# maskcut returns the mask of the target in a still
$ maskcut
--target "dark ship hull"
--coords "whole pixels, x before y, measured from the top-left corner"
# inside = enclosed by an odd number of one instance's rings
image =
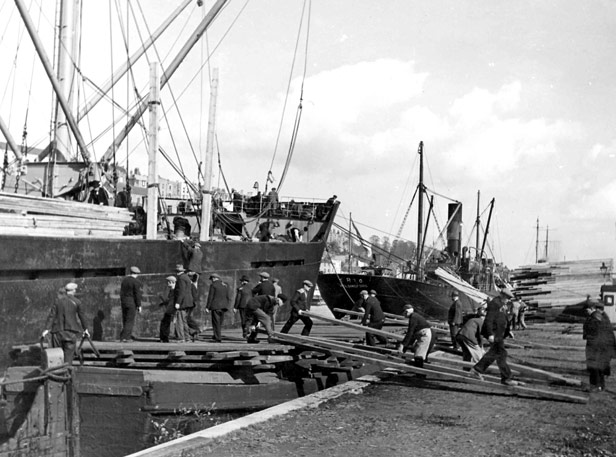
[[[330,309],[338,308],[350,310],[358,298],[361,290],[375,290],[384,312],[401,315],[404,305],[408,303],[413,304],[415,308],[420,314],[433,319],[446,320],[448,311],[451,304],[451,293],[455,290],[442,282],[429,280],[422,281],[386,276],[359,274],[318,274],[318,286],[322,297]],[[472,313],[476,304],[461,293],[460,299],[465,313]],[[338,318],[343,316],[339,313],[334,313]]]
[[[1,314],[0,365],[7,366],[10,347],[19,343],[36,342],[44,328],[50,305],[67,282],[74,281],[79,285],[77,297],[82,301],[88,322],[96,340],[117,340],[123,323],[119,297],[120,284],[130,265],[137,265],[142,273],[139,278],[143,285],[142,313],[137,317],[135,335],[157,338],[162,311],[159,304],[166,291],[165,277],[175,272],[175,265],[182,262],[181,242],[172,240],[60,238],[0,235],[0,306]],[[205,320],[203,311],[209,286],[208,274],[216,271],[234,292],[241,276],[246,274],[255,285],[260,271],[266,271],[279,279],[284,291],[288,293],[300,286],[304,279],[316,281],[327,234],[333,218],[333,214],[324,223],[312,242],[297,243],[285,242],[269,242],[215,241],[202,243],[203,259],[202,276],[199,282],[200,305],[195,312],[196,317],[203,325]],[[225,325],[231,325],[233,318],[227,317]],[[281,313],[278,320],[288,317]]]

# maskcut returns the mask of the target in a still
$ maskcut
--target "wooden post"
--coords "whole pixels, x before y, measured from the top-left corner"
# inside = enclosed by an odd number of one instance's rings
[[[150,92],[149,103],[150,119],[148,137],[149,143],[148,172],[147,218],[147,222],[146,239],[156,239],[157,232],[158,212],[158,175],[157,158],[159,146],[158,136],[159,122],[158,108],[160,105],[160,68],[157,62],[150,63]]]
[[[216,103],[218,84],[218,69],[214,67],[211,85],[211,90],[208,125],[206,149],[203,172],[204,182],[201,195],[202,199],[201,208],[202,212],[201,217],[201,228],[199,238],[202,242],[210,240],[211,220],[211,190],[212,180],[213,148],[215,133],[215,121]]]

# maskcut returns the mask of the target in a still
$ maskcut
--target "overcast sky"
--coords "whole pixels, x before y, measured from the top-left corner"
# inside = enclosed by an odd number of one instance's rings
[[[479,190],[481,212],[495,198],[490,240],[496,259],[512,267],[535,262],[535,229],[539,218],[542,242],[549,226],[549,239],[557,242],[553,252],[559,260],[614,258],[616,238],[616,106],[616,3],[605,1],[486,1],[444,0],[416,1],[312,0],[307,54],[305,28],[302,33],[284,122],[272,171],[275,180],[281,178],[306,59],[302,116],[293,158],[281,195],[325,199],[335,193],[342,202],[339,222],[344,225],[350,212],[356,222],[396,235],[416,185],[418,143],[424,141],[427,187],[464,204],[463,242],[475,245],[475,236],[470,234],[476,215]],[[208,32],[208,42],[212,48],[227,34],[210,59],[210,65],[219,69],[220,76],[216,114],[217,138],[224,173],[230,187],[251,191],[256,180],[262,188],[273,157],[304,2],[297,0],[262,0],[249,2],[231,27],[246,2],[233,0]],[[191,143],[204,146],[208,101],[193,97],[187,108],[195,111],[188,121]],[[158,6],[151,17],[151,29],[159,24],[172,2],[143,1],[143,8]],[[415,213],[413,209],[401,235],[414,241],[416,235]],[[5,91],[0,112],[6,121],[8,98]],[[10,48],[4,35],[0,51]],[[23,120],[11,119],[11,126],[21,126]],[[363,227],[365,236],[379,233]],[[443,216],[437,220],[441,227],[447,222]],[[205,1],[206,10],[215,2]]]

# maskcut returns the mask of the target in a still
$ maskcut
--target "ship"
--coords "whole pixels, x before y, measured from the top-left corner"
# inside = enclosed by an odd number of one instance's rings
[[[187,195],[177,202],[162,193],[166,184],[159,182],[157,159],[170,156],[159,137],[163,87],[167,87],[193,48],[225,10],[228,0],[213,0],[207,12],[202,0],[182,0],[155,31],[147,23],[140,31],[153,30],[148,38],[141,36],[136,50],[125,48],[126,58],[104,84],[100,74],[89,74],[79,66],[81,55],[96,55],[105,40],[102,36],[95,37],[96,51],[82,50],[79,35],[89,30],[81,21],[89,4],[70,0],[28,9],[22,0],[15,0],[15,9],[4,14],[22,22],[20,50],[33,43],[37,61],[54,93],[50,141],[46,147],[36,150],[27,145],[25,126],[21,145],[17,145],[6,118],[13,114],[9,108],[0,110],[0,129],[6,142],[0,209],[0,307],[2,314],[0,345],[1,391],[0,455],[22,456],[69,455],[124,455],[151,445],[152,426],[162,433],[168,420],[207,419],[211,411],[234,414],[265,408],[326,387],[318,378],[307,379],[311,365],[294,366],[300,355],[292,346],[276,344],[248,345],[235,327],[218,345],[206,339],[207,330],[193,342],[158,343],[162,296],[167,294],[165,277],[175,273],[177,264],[187,265],[186,246],[201,245],[199,305],[193,315],[204,325],[209,275],[215,272],[234,291],[246,275],[254,286],[263,271],[278,279],[285,293],[292,294],[306,279],[314,282],[339,203],[330,199],[287,197],[267,192],[269,183],[281,190],[283,178],[276,182],[269,171],[264,191],[252,196],[213,188],[212,176],[217,71],[211,71],[207,144],[198,168],[199,182],[192,182],[182,173]],[[40,337],[52,304],[68,282],[75,282],[93,341],[81,340],[78,352],[82,358],[69,367],[63,364],[61,349],[51,347]],[[138,267],[143,299],[133,341],[119,342],[121,326],[120,283],[133,266]],[[148,177],[141,183],[131,181],[119,158],[121,146],[137,125],[148,141],[133,141],[129,152],[143,151],[148,156]],[[113,85],[139,76],[150,88],[129,103],[125,94],[113,100]],[[108,100],[122,111],[122,121],[110,114],[100,131],[93,127],[102,114],[87,118],[99,102]],[[153,45],[162,40],[179,48],[162,69]],[[92,144],[112,132],[106,152],[96,161]],[[55,16],[52,38],[43,38],[36,26]],[[96,204],[88,198],[101,187],[110,204]],[[93,98],[76,96],[86,82],[96,88]],[[238,327],[239,321],[230,312],[224,325]],[[122,24],[130,23],[128,11],[117,11]],[[287,320],[289,306],[279,310],[277,321]],[[118,43],[125,29],[108,30]],[[142,191],[142,204],[133,204],[133,196]],[[188,18],[198,22],[194,29],[188,27]],[[46,16],[42,8],[58,8]],[[48,106],[32,107],[41,113]],[[289,227],[297,229],[291,238]],[[37,161],[28,160],[36,152]]]
[[[388,253],[383,256],[389,260],[389,265],[379,265],[373,260],[355,272],[345,272],[319,273],[318,286],[323,299],[338,318],[344,316],[343,310],[351,310],[358,299],[361,290],[375,291],[377,298],[386,313],[401,315],[405,304],[413,304],[417,312],[431,319],[446,320],[452,301],[451,294],[458,290],[464,314],[473,314],[479,301],[496,294],[500,287],[506,286],[507,269],[485,255],[486,239],[494,203],[494,198],[488,207],[489,213],[483,239],[480,239],[479,193],[478,197],[476,231],[476,247],[461,246],[462,202],[448,203],[448,220],[446,225],[447,243],[445,249],[426,248],[424,233],[428,226],[429,216],[424,222],[423,207],[426,197],[426,188],[423,182],[423,142],[419,143],[418,153],[420,158],[419,173],[419,182],[416,193],[418,197],[418,234],[415,249],[415,258],[411,261],[395,257]],[[347,230],[337,227],[349,235],[355,237],[361,245],[367,245],[370,250],[378,248],[362,238],[358,231],[353,234],[351,228]],[[430,200],[430,211],[433,204],[433,195]]]
[[[95,161],[90,146],[93,140],[85,137],[86,126],[91,129],[86,113],[99,100],[110,96],[112,85],[105,86],[79,68],[79,56],[83,54],[76,37],[79,27],[66,31],[80,16],[76,2],[63,1],[56,15],[60,21],[53,59],[36,30],[34,15],[21,1],[16,1],[14,14],[23,21],[54,93],[55,115],[52,140],[39,154],[39,160],[28,162],[24,144],[18,145],[4,120],[10,113],[0,112],[0,121],[8,152],[15,157],[9,164],[0,200],[0,308],[3,316],[0,343],[1,365],[6,368],[10,346],[20,342],[36,341],[43,327],[50,305],[64,285],[71,281],[78,284],[78,298],[83,302],[89,321],[101,326],[102,340],[112,340],[118,337],[121,326],[119,291],[121,279],[132,265],[140,269],[144,301],[137,325],[138,336],[155,337],[158,331],[160,295],[164,293],[166,276],[174,273],[176,265],[184,262],[181,238],[200,243],[204,254],[199,289],[201,303],[205,303],[209,273],[217,272],[233,291],[244,274],[256,283],[260,271],[268,271],[288,292],[297,289],[305,279],[316,282],[321,257],[338,204],[316,199],[293,200],[280,197],[273,206],[265,194],[239,200],[230,192],[215,195],[211,189],[211,162],[215,111],[210,107],[206,156],[200,183],[188,183],[189,196],[182,205],[174,204],[177,214],[158,212],[170,206],[168,199],[161,197],[156,167],[142,187],[147,193],[143,207],[122,208],[87,204],[88,192],[95,180],[101,182],[112,198],[122,191],[136,192],[136,185],[131,186],[119,163],[119,148],[131,129],[140,123],[147,135],[161,128],[151,116],[161,89],[166,86],[194,46],[221,13],[227,1],[215,2],[168,66],[159,71],[159,85],[126,108],[128,120],[100,160]],[[151,45],[165,38],[164,31],[191,6],[199,12],[204,2],[182,1],[144,44],[133,54],[121,73],[114,72],[109,81],[120,81],[124,75],[133,73]],[[78,86],[76,75],[96,81],[97,99],[73,105],[70,90]],[[149,160],[166,153],[159,140],[151,137],[142,148]],[[284,231],[291,222],[302,232],[301,241],[291,242]],[[147,65],[141,75],[147,81],[152,80],[152,69]],[[267,242],[260,241],[264,223],[268,230]],[[150,110],[150,129],[142,117]],[[112,118],[105,126],[119,121]],[[186,234],[186,222],[192,227]]]

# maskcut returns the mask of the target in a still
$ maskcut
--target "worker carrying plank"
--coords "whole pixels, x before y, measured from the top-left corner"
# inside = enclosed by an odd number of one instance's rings
[[[491,364],[496,361],[501,374],[501,383],[508,386],[516,386],[520,383],[512,379],[512,373],[507,361],[507,354],[504,341],[509,335],[510,330],[508,325],[507,312],[508,302],[515,297],[507,288],[502,288],[499,295],[491,300],[488,304],[487,313],[482,328],[482,335],[486,337],[490,344],[490,348],[477,364],[471,369],[469,375],[477,379],[483,379],[483,375]]]
[[[407,331],[403,341],[398,345],[398,353],[406,352],[409,347],[414,351],[414,364],[416,367],[423,368],[424,362],[428,360],[428,355],[431,351],[434,345],[432,337],[431,327],[424,317],[414,312],[414,307],[410,304],[405,304],[403,312],[405,317],[409,318]]]

